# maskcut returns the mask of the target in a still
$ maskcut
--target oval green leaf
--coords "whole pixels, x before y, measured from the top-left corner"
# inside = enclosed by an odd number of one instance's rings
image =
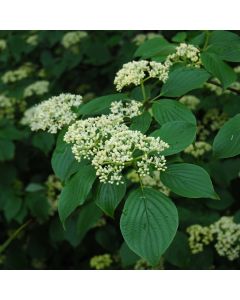
[[[235,156],[240,154],[240,114],[238,114],[232,118],[225,123],[216,136],[214,140],[213,147],[213,152],[216,158],[226,158]]]
[[[152,265],[156,265],[159,261],[162,255],[168,247],[173,239],[176,233],[178,225],[178,215],[176,207],[170,199],[160,192],[150,188],[145,188],[141,189],[138,189],[132,192],[126,201],[120,222],[121,231],[126,242],[131,250],[148,261]]]
[[[178,164],[173,164],[168,166],[167,170],[161,173],[161,179],[164,185],[165,185],[169,188],[175,193],[181,196],[191,198],[206,198],[219,199],[218,195],[215,192],[209,175],[204,169],[199,166],[191,164],[185,163],[180,163]]]

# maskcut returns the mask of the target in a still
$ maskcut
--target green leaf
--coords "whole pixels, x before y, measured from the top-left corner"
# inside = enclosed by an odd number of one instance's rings
[[[77,231],[78,237],[81,241],[83,238],[90,229],[95,225],[102,215],[102,211],[98,208],[94,202],[90,202],[80,208],[80,210],[78,214],[77,225]]]
[[[240,39],[239,35],[236,34],[228,31],[218,31],[220,30],[212,32],[209,41],[209,50],[217,54],[219,57],[221,59],[232,62],[240,62]]]
[[[187,37],[187,33],[185,32],[178,32],[172,39],[173,42],[180,43],[185,41]]]
[[[81,167],[79,171],[68,180],[61,193],[59,198],[58,207],[59,215],[62,222],[64,224],[69,215],[79,206],[84,203],[89,193],[94,182],[96,177],[95,169],[90,165]]]
[[[151,124],[152,118],[150,114],[146,111],[144,113],[140,115],[133,118],[130,127],[131,130],[137,130],[143,132],[141,133],[145,133],[149,128]]]
[[[15,146],[13,142],[6,140],[0,140],[0,161],[4,161],[13,159],[15,151]]]
[[[76,173],[79,168],[80,168],[82,163],[80,164],[75,158],[72,153],[71,146],[72,145],[67,144],[63,141],[61,136],[59,136],[56,148],[55,149],[52,156],[51,163],[54,172],[56,176],[57,176],[63,181],[67,180],[72,174]]]
[[[30,210],[32,215],[41,221],[46,221],[49,215],[50,209],[49,203],[44,191],[40,192],[40,191],[36,192],[32,192],[27,194],[26,199],[27,206]]]
[[[169,155],[175,154],[182,151],[183,150],[194,141],[196,134],[196,125],[183,121],[175,121],[171,122],[168,122],[162,125],[162,127],[151,134],[151,136],[158,137],[160,137],[163,141],[168,143],[170,147],[162,152],[162,154],[166,156]]]
[[[77,112],[79,116],[80,115],[87,115],[91,116],[98,115],[108,112],[109,112],[109,108],[112,102],[115,101],[124,100],[128,98],[126,94],[122,93],[118,93],[120,94],[113,94],[99,97],[91,100],[87,103],[80,106]]]
[[[32,140],[32,144],[37,148],[44,152],[46,154],[48,154],[51,150],[54,144],[55,140],[54,136],[52,134],[45,132],[38,132],[40,133],[35,133]]]
[[[138,189],[132,192],[126,201],[120,222],[121,231],[126,242],[131,250],[148,261],[152,265],[156,265],[159,261],[162,255],[168,247],[176,234],[178,223],[178,218],[177,209],[170,199],[160,192],[150,188],[145,188],[143,189]]]
[[[237,79],[237,76],[235,72],[215,54],[213,53],[211,53],[205,52],[201,54],[201,59],[204,66],[207,71],[216,77],[220,80],[224,88],[226,88]]]
[[[12,220],[17,215],[20,210],[22,203],[21,198],[20,198],[15,194],[14,190],[8,190],[4,191],[4,190],[0,192],[2,193],[3,191],[3,197],[5,198],[4,213],[6,218],[8,222]]]
[[[162,100],[155,102],[152,107],[153,116],[160,125],[162,125],[168,122],[177,121],[184,121],[195,125],[196,124],[196,120],[194,115],[193,114],[185,105],[181,103],[176,101],[177,100],[162,99]]]
[[[196,165],[185,163],[175,164],[169,165],[165,171],[161,173],[161,179],[164,185],[165,185],[169,188],[175,193],[179,195],[184,197],[195,198],[206,198],[219,199],[218,195],[215,193],[209,174],[202,168]]]
[[[124,268],[134,265],[140,258],[140,257],[133,252],[128,246],[126,243],[127,242],[123,242],[119,251],[119,254],[121,259],[121,263]]]
[[[146,41],[141,45],[139,47],[136,51],[134,55],[134,57],[151,58],[155,56],[161,56],[165,57],[175,51],[175,46],[169,43],[168,41],[161,37],[157,37]]]
[[[119,185],[107,183],[100,183],[100,184],[97,191],[96,198],[95,200],[97,205],[108,215],[112,217],[116,208],[124,196],[126,192],[126,184],[119,184]]]
[[[227,121],[219,131],[216,136],[213,143],[213,152],[216,158],[226,158],[235,156],[239,154],[240,154],[240,114],[237,114],[236,116]]]
[[[210,76],[209,73],[202,69],[183,67],[185,68],[180,68],[176,69],[171,72],[170,71],[169,77],[165,84],[163,86],[161,91],[161,95],[171,97],[179,97],[195,89],[202,87],[203,84],[208,80]]]

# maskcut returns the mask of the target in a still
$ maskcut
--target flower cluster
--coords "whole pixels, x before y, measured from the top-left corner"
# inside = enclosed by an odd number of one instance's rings
[[[196,110],[196,109],[200,102],[200,99],[193,95],[187,95],[183,96],[183,97],[179,99],[179,103],[180,102],[186,106],[190,109],[192,110]]]
[[[187,65],[190,66],[199,67],[201,66],[200,51],[199,49],[192,45],[190,44],[182,43],[177,47],[176,48],[176,52],[168,56],[165,63],[167,65],[171,65],[176,62],[187,62]]]
[[[26,43],[32,46],[36,46],[38,43],[38,35],[36,34],[34,34],[30,36],[26,39]]]
[[[84,38],[88,35],[87,32],[83,31],[72,31],[74,32],[69,32],[64,35],[61,42],[64,47],[65,48],[69,48],[77,44]]]
[[[139,46],[145,42],[145,41],[153,39],[153,38],[162,37],[162,35],[157,33],[149,33],[145,34],[138,34],[134,37],[132,41],[136,44],[135,45]]]
[[[15,108],[16,100],[12,98],[10,98],[3,94],[4,95],[0,95],[0,119],[2,119],[4,118],[12,120],[14,118]]]
[[[42,130],[46,130],[51,133],[55,133],[66,125],[68,125],[77,119],[77,115],[72,111],[72,107],[78,107],[82,102],[82,98],[80,95],[64,94],[60,94],[59,96],[55,96],[49,99],[44,101],[37,105],[32,107],[26,111],[22,120],[21,123],[25,125],[29,125],[32,131]]]
[[[203,124],[206,125],[204,126],[209,125],[211,130],[214,131],[215,131],[221,128],[228,119],[228,115],[227,114],[223,112],[221,113],[217,108],[213,108],[213,109],[208,110],[206,114],[204,115],[203,120]]]
[[[197,253],[203,251],[205,245],[207,245],[214,241],[214,246],[216,250],[219,255],[225,257],[229,260],[232,261],[240,257],[240,224],[235,223],[232,217],[222,216],[218,221],[214,223],[209,226],[204,227],[200,225],[193,225],[188,228],[187,231],[190,235],[189,240],[189,245],[193,253]]]
[[[6,49],[7,45],[6,41],[4,39],[0,39],[0,51],[2,51]]]
[[[125,86],[128,86],[132,84],[136,86],[140,85],[143,81],[144,79],[151,78],[158,78],[160,81],[165,82],[168,78],[169,67],[161,63],[155,62],[154,61],[150,62],[146,60],[142,60],[138,61],[134,61],[124,64],[122,68],[118,71],[114,80],[114,83],[116,87],[117,91],[121,91]]]
[[[150,187],[154,187],[160,191],[167,196],[169,196],[170,192],[170,189],[168,188],[161,182],[160,177],[160,172],[155,170],[156,171],[151,172],[151,174],[149,175],[144,176],[140,178],[136,170],[132,170],[127,174],[127,178],[131,181],[135,183],[139,183],[141,180],[142,185],[145,186]]]
[[[39,80],[41,81],[37,81],[30,85],[25,88],[24,92],[24,96],[25,98],[30,97],[34,95],[42,95],[48,92],[49,88],[49,82],[45,80]]]
[[[235,94],[233,90],[229,89],[225,89],[221,86],[221,82],[217,78],[213,78],[213,80],[211,80],[215,83],[204,83],[204,87],[208,89],[209,91],[213,92],[218,96],[220,96],[224,94]],[[227,88],[232,88],[238,90],[240,93],[240,83],[238,82],[234,82]]]
[[[59,197],[60,193],[62,189],[62,185],[60,180],[56,176],[52,174],[53,175],[49,175],[45,184],[47,188],[47,196],[48,202],[50,206],[51,211],[50,212],[51,216],[57,209],[57,201]]]
[[[34,67],[31,63],[27,63],[23,65],[22,66],[15,70],[7,71],[2,77],[2,79],[3,83],[7,84],[8,83],[12,83],[18,81],[19,81],[26,78],[33,72],[34,68]]]
[[[141,114],[140,108],[142,107],[142,103],[138,101],[132,100],[129,102],[127,102],[125,103],[121,101],[116,101],[111,103],[111,105],[110,110],[113,115],[116,115],[124,117],[132,118]]]
[[[161,258],[159,263],[157,264],[159,265],[154,266],[154,267],[149,264],[146,260],[141,258],[142,259],[140,259],[136,262],[134,266],[134,270],[164,270],[164,260],[165,259]]]
[[[98,270],[106,269],[112,265],[113,261],[110,255],[111,254],[105,254],[101,255],[95,256],[91,258],[90,263],[91,268]]]
[[[111,107],[111,114],[77,121],[70,126],[64,137],[65,142],[72,144],[72,151],[76,159],[79,161],[83,158],[91,161],[101,182],[118,183],[122,183],[122,172],[126,166],[134,165],[140,177],[150,174],[150,169],[154,168],[160,171],[166,169],[166,164],[165,157],[160,154],[163,150],[170,146],[158,138],[148,137],[138,131],[130,130],[124,122],[124,117],[132,117],[139,114],[139,105],[136,105],[136,101],[132,100],[129,105],[124,106],[113,103]],[[135,106],[135,110],[131,109]]]
[[[203,226],[196,224],[197,225],[193,225],[187,228],[187,232],[189,235],[189,240],[188,238],[190,248],[192,253],[195,254],[203,251],[205,245],[209,245],[213,240],[213,236],[211,231],[209,227],[207,226]]]
[[[189,145],[184,151],[184,153],[189,154],[196,158],[198,158],[202,156],[206,153],[210,151],[211,151],[212,147],[211,145],[204,141],[198,141],[193,144]]]

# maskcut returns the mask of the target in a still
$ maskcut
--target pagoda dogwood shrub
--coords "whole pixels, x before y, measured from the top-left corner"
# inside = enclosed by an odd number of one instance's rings
[[[240,265],[240,208],[239,204],[240,144],[240,38],[238,32],[222,31],[156,32],[118,31],[7,31],[0,34],[0,214],[0,268],[5,269],[211,269],[238,269]]]

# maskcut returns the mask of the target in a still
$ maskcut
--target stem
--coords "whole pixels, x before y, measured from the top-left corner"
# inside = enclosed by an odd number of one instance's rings
[[[141,88],[144,101],[144,103],[147,101],[145,89],[143,81],[141,81]]]
[[[0,247],[0,254],[5,251],[5,250],[13,240],[17,237],[19,233],[29,225],[32,221],[33,220],[28,220],[27,222],[22,225],[15,231],[14,232]]]

